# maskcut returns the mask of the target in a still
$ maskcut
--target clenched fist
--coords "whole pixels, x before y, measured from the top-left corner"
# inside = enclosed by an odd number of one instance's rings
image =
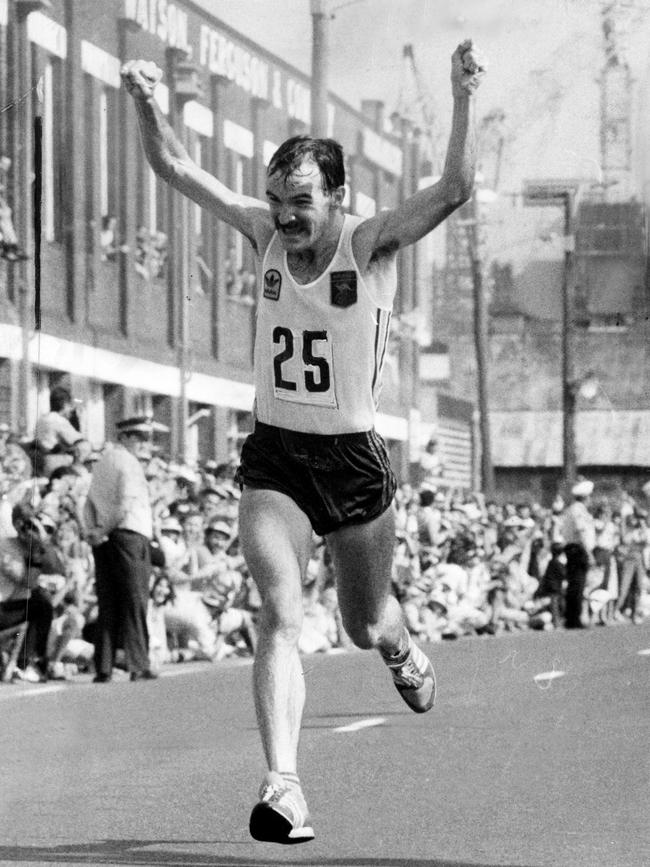
[[[127,90],[135,99],[148,99],[152,97],[155,88],[162,77],[162,71],[153,61],[136,60],[128,62],[121,67],[121,75]]]
[[[471,94],[478,88],[487,68],[485,60],[471,39],[465,39],[457,48],[452,57],[452,70],[451,75],[453,96],[459,96]]]

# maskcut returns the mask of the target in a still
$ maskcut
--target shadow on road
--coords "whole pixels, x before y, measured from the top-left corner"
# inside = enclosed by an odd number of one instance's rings
[[[0,846],[0,863],[5,864],[26,862],[37,863],[55,863],[67,865],[82,864],[97,865],[108,864],[153,867],[160,865],[183,867],[266,867],[273,867],[280,864],[292,867],[498,867],[484,863],[413,858],[390,858],[308,857],[287,859],[288,848],[281,848],[283,857],[219,856],[218,851],[220,845],[262,845],[234,840],[230,841],[130,840],[105,840],[91,843],[50,846]],[[173,847],[208,846],[214,847],[214,854],[195,853],[173,851]],[[527,867],[522,864],[507,867]],[[148,847],[157,847],[150,851],[146,851]],[[160,849],[169,845],[169,850]]]

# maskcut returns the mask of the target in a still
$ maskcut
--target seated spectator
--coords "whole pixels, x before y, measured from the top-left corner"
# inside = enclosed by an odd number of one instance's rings
[[[44,490],[39,508],[40,512],[48,514],[57,524],[71,518],[81,523],[80,501],[74,494],[75,486],[79,478],[70,465],[56,468],[51,474]]]
[[[77,601],[77,594],[73,591],[67,591],[63,596],[59,604],[53,599],[54,615],[48,639],[48,651],[49,677],[54,680],[69,680],[71,675],[80,669],[89,670],[92,666],[95,645],[83,639],[83,631],[86,621]]]
[[[489,621],[489,616],[487,612],[478,606],[476,597],[470,593],[470,578],[467,568],[458,564],[450,563],[441,563],[436,567],[434,584],[433,588],[438,592],[438,600],[443,601],[447,611],[447,625],[443,637],[457,637],[463,635],[472,634],[479,630],[483,630]]]
[[[204,487],[198,494],[199,508],[207,527],[212,520],[225,520],[230,516],[230,511],[226,505],[229,498],[228,493],[223,487]]]
[[[202,577],[199,571],[199,553],[204,543],[204,523],[203,516],[197,511],[193,510],[181,515],[179,519],[183,530],[183,539],[185,547],[185,559],[180,569],[187,577],[183,580],[180,576],[176,576],[175,581],[176,587],[183,583],[192,589],[200,589]]]
[[[241,592],[243,581],[241,573],[234,570],[226,570],[213,578],[202,596],[203,603],[210,609],[218,636],[218,640],[215,658],[219,660],[236,651],[241,640],[246,651],[254,655],[257,645],[257,634],[252,613],[247,609],[236,604],[237,598]]]
[[[73,464],[72,448],[82,437],[78,429],[72,422],[75,417],[74,404],[70,393],[66,388],[58,386],[50,391],[50,410],[37,419],[34,437],[34,454],[35,470],[37,474],[49,477],[57,467]]]
[[[183,658],[215,659],[217,649],[217,633],[212,613],[204,603],[201,590],[197,589],[203,585],[204,577],[199,571],[199,551],[203,542],[203,520],[200,514],[191,511],[180,523],[182,536],[172,542],[169,537],[178,535],[174,517],[162,523],[160,545],[165,557],[165,573],[169,579],[174,592],[174,598],[164,609],[166,630],[173,638],[176,649],[189,652],[179,654]]]
[[[213,519],[206,527],[204,534],[204,544],[197,550],[198,571],[196,576],[199,582],[205,582],[225,571],[241,570],[245,564],[243,558],[240,554],[230,553],[233,540],[233,530],[226,521]]]
[[[500,563],[497,570],[498,584],[492,588],[492,616],[490,622],[498,628],[508,629],[527,628],[531,625],[529,609],[539,582],[527,575],[522,564],[522,552],[515,550],[511,550],[503,553],[500,558]]]
[[[53,609],[50,594],[39,585],[38,580],[41,576],[60,577],[64,582],[62,565],[48,540],[47,535],[32,510],[28,506],[16,505],[13,510],[12,517],[17,537],[0,540],[0,630],[28,621],[28,626],[24,649],[20,657],[25,660],[25,667],[17,670],[17,676],[30,682],[42,682],[47,680],[48,672],[47,644],[53,617]]]
[[[12,440],[7,425],[2,425],[0,439],[0,537],[15,537],[15,531],[12,521],[12,508],[19,503],[31,503],[36,505],[40,495],[32,477],[32,465],[26,450]]]
[[[566,577],[564,547],[562,543],[554,542],[551,546],[551,556],[539,585],[533,595],[533,601],[536,606],[536,614],[547,610],[550,614],[550,622],[554,628],[560,627],[564,619],[564,584]]]
[[[183,535],[183,528],[177,517],[169,516],[162,519],[160,526],[159,539],[159,544],[162,551],[168,576],[172,582],[186,580],[181,573],[186,560],[187,550]]]
[[[171,583],[164,570],[160,570],[156,576],[151,588],[147,616],[147,621],[149,636],[149,657],[152,670],[159,671],[162,665],[170,661],[171,657],[167,639],[167,632],[165,616],[165,609],[173,603],[175,595]]]
[[[431,605],[433,581],[431,571],[429,574],[423,574],[419,579],[412,582],[405,590],[401,605],[407,628],[412,635],[424,642],[435,642],[440,641],[447,626],[446,617],[440,617],[440,607]],[[446,605],[442,605],[445,616],[447,612]]]
[[[199,509],[199,502],[195,492],[195,485],[198,480],[196,474],[192,472],[189,468],[177,466],[171,469],[171,475],[173,480],[174,488],[170,496],[171,500],[168,507],[170,515],[180,518],[190,513],[198,513]]]
[[[68,590],[74,594],[75,600],[83,611],[94,598],[94,562],[91,546],[81,538],[81,531],[79,523],[75,519],[67,518],[56,527],[53,540],[64,567]]]

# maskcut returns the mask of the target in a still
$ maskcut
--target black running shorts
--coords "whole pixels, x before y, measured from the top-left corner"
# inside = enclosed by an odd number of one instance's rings
[[[319,535],[325,535],[345,525],[366,523],[381,515],[391,504],[396,488],[396,481],[383,439],[374,431],[335,435],[325,435],[296,432],[267,425],[258,421],[253,432],[244,442],[237,478],[241,486],[278,491],[290,497],[310,519],[314,531]]]

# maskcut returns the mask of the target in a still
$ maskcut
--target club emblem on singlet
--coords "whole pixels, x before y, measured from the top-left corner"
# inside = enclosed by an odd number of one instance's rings
[[[332,272],[330,276],[331,292],[331,302],[333,306],[344,308],[351,306],[357,302],[357,273],[352,270],[348,271],[344,271]]]
[[[264,276],[264,287],[263,294],[264,298],[276,301],[279,300],[282,279],[279,271],[275,269],[268,269]]]

